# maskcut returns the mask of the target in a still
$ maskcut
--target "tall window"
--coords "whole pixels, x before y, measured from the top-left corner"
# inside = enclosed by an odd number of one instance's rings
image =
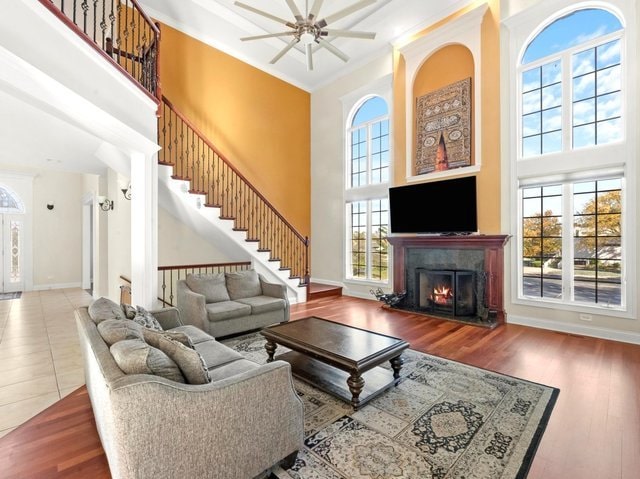
[[[519,298],[528,300],[585,305],[602,308],[625,309],[624,281],[625,274],[624,235],[623,231],[625,195],[624,164],[627,160],[624,109],[626,99],[624,90],[625,60],[623,56],[625,33],[621,20],[611,12],[598,8],[586,8],[572,11],[549,22],[525,47],[517,69],[519,97],[518,107],[518,158],[516,169],[518,178]]]
[[[388,244],[386,238],[388,230],[388,190],[390,158],[388,105],[385,100],[377,96],[368,99],[359,106],[347,128],[347,183],[346,187],[347,227],[347,278],[384,282],[388,281]]]

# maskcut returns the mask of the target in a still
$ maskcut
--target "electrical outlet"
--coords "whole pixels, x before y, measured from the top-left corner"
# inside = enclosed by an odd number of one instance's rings
[[[585,314],[583,313],[579,315],[579,319],[583,321],[592,321],[592,315],[590,314]]]

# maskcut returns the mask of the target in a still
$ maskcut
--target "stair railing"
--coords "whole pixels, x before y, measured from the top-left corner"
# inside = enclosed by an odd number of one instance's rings
[[[159,287],[159,295],[158,299],[162,302],[162,307],[175,306],[176,304],[177,282],[182,279],[186,279],[186,277],[189,273],[198,274],[208,274],[232,272],[247,270],[251,268],[251,262],[229,262],[227,263],[217,263],[169,266],[162,266],[158,267],[159,277],[158,283]]]
[[[137,0],[38,0],[71,29],[93,47],[104,57],[111,61],[130,78],[146,93],[159,103],[161,97],[158,75],[160,29],[141,8]]]
[[[259,251],[270,251],[270,261],[280,261],[281,270],[290,270],[290,278],[298,278],[301,285],[307,285],[309,278],[309,239],[298,232],[275,208],[215,147],[167,98],[163,96],[158,128],[159,142],[162,148],[159,154],[159,163],[173,167],[173,178],[190,181],[190,193],[206,195],[206,206],[221,208],[221,218],[234,220],[235,230],[247,232],[247,241],[259,243]]]

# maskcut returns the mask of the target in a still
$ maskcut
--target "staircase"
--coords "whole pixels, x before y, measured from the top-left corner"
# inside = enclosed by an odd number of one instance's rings
[[[230,242],[220,250],[238,249],[250,256],[254,267],[260,272],[287,285],[290,299],[294,302],[306,301],[309,279],[309,239],[301,235],[272,205],[167,98],[161,95],[158,73],[160,27],[143,11],[137,0],[80,0],[72,2],[61,0],[37,0],[43,5],[158,104],[158,144],[162,147],[158,157],[160,202],[176,216],[206,224],[211,237],[219,243]]]
[[[305,302],[309,280],[309,239],[301,235],[270,203],[167,98],[163,96],[158,124],[158,142],[162,148],[159,154],[159,182],[179,202],[186,208],[185,214],[204,218],[216,229],[212,234],[221,234],[229,241],[235,242],[249,256],[260,271],[287,284],[291,301]]]

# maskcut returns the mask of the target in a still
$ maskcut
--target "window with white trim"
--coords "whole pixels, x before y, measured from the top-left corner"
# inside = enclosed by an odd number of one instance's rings
[[[518,103],[516,107],[518,120],[516,173],[518,188],[517,236],[518,240],[518,298],[527,301],[555,303],[621,310],[626,308],[625,275],[626,271],[625,242],[626,187],[625,168],[629,140],[626,134],[625,116],[627,97],[625,90],[625,32],[623,20],[612,9],[585,8],[564,11],[546,21],[523,47],[516,68]]]
[[[388,231],[388,189],[390,165],[390,140],[388,105],[384,99],[378,96],[370,96],[360,103],[346,128],[347,148],[347,183],[345,187],[347,231],[346,277],[350,279],[363,280],[386,283],[389,279],[389,263],[387,235]]]

